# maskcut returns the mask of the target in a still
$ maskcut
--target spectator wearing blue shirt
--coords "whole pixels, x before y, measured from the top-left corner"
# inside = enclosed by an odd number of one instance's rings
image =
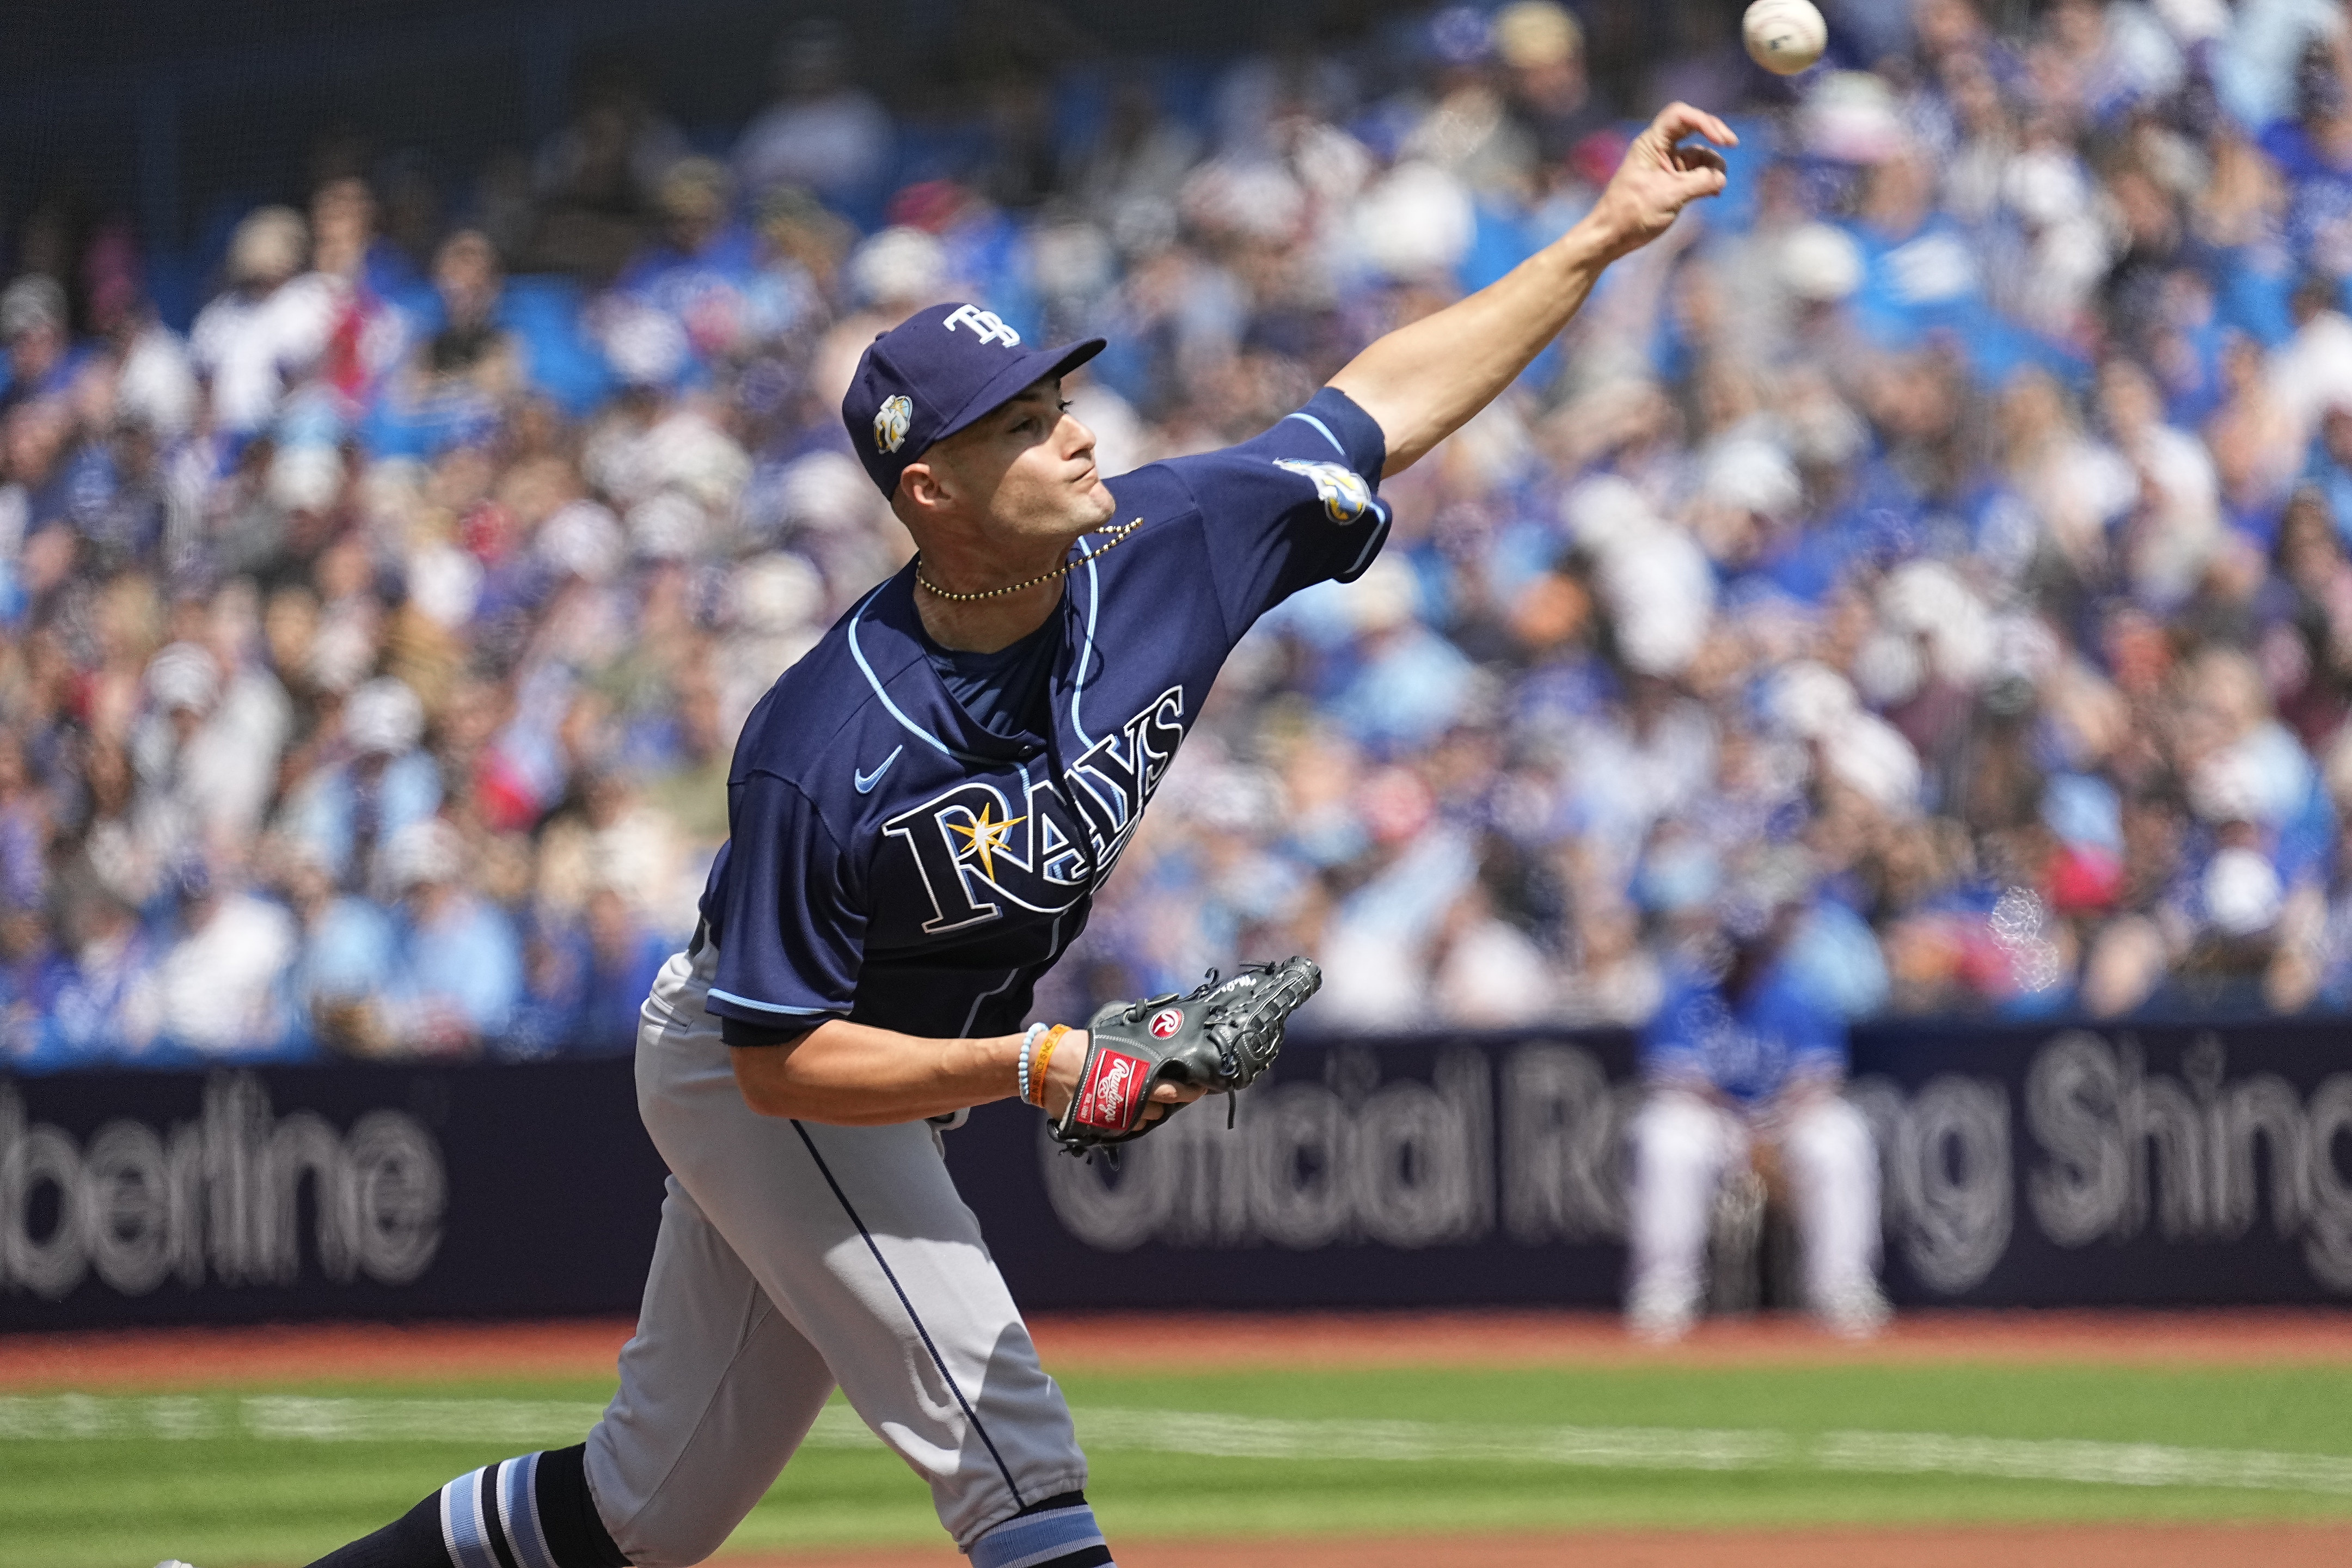
[[[2318,437],[2314,441],[2305,480],[2315,491],[2338,532],[2352,542],[2352,408],[2335,406],[2323,413]]]
[[[69,971],[68,962],[58,951],[44,910],[37,907],[0,907],[0,1062],[15,1072],[28,1069],[42,1050],[57,994]]]
[[[477,230],[463,230],[445,240],[436,254],[432,276],[438,309],[437,324],[428,319],[407,367],[388,378],[372,411],[367,431],[369,444],[380,453],[441,453],[451,447],[494,437],[502,412],[525,384],[525,366],[517,341],[499,320],[505,279],[492,242]]]
[[[523,990],[505,1037],[491,1043],[492,1053],[502,1059],[527,1060],[565,1057],[627,1055],[635,1049],[642,999],[677,943],[641,923],[622,894],[607,883],[591,890],[578,917],[545,918],[533,921],[523,945]]]
[[[635,258],[615,283],[615,293],[668,318],[696,365],[705,367],[738,349],[751,327],[749,294],[761,268],[756,236],[732,217],[733,184],[724,166],[708,158],[680,160],[662,179],[658,198],[663,225],[658,240]]]
[[[2275,163],[2287,186],[2286,238],[2299,258],[2336,271],[2347,245],[2352,245],[2352,105],[2336,63],[2336,47],[2315,39],[2307,45],[2296,73],[2296,114],[2263,128],[2258,143]]]
[[[364,886],[375,850],[410,825],[431,818],[441,804],[441,783],[431,755],[418,747],[425,724],[422,703],[414,691],[397,678],[384,677],[364,683],[347,699],[342,716],[345,759],[312,775],[286,803],[283,824],[290,837],[321,859],[341,887]]]
[[[395,938],[393,918],[382,906],[366,898],[339,891],[324,857],[313,847],[291,840],[284,850],[283,890],[299,925],[298,953],[287,977],[289,1011],[299,1037],[312,1047],[362,1054],[383,1043],[373,1025],[372,998],[393,969]]]
[[[522,950],[507,916],[463,883],[466,846],[455,827],[438,817],[429,817],[402,829],[385,847],[384,876],[404,897],[395,941],[394,970],[383,998],[384,1036],[392,1047],[409,1055],[471,1055],[506,1032],[523,993]]]
[[[599,887],[588,898],[584,921],[586,963],[580,1006],[564,1047],[570,1055],[627,1055],[635,1048],[640,1009],[654,980],[676,945],[662,933],[646,930],[637,920],[625,899],[611,887]]]
[[[40,983],[48,1005],[47,1026],[14,1065],[28,1071],[118,1059],[124,1055],[123,1006],[128,995],[142,983],[157,960],[155,947],[140,924],[136,912],[112,892],[94,884],[77,889],[66,901],[73,948],[66,963]]]
[[[1738,881],[1718,906],[1709,956],[1678,961],[1641,1045],[1647,1099],[1629,1128],[1630,1330],[1645,1339],[1674,1340],[1689,1331],[1703,1298],[1702,1269],[1714,1200],[1726,1176],[1746,1165],[1782,1171],[1799,1219],[1809,1300],[1826,1326],[1847,1336],[1867,1336],[1883,1326],[1888,1311],[1874,1278],[1878,1244],[1878,1167],[1869,1126],[1838,1092],[1847,1064],[1845,1023],[1832,1002],[1815,994],[1788,952],[1810,902],[1810,877],[1795,852],[1776,852]]]

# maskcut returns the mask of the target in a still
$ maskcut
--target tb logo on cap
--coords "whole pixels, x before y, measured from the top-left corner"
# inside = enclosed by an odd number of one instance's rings
[[[877,410],[873,423],[876,447],[884,454],[896,454],[909,433],[912,415],[912,401],[904,395],[896,395],[887,399]]]
[[[945,318],[941,324],[946,331],[953,331],[961,325],[969,327],[982,343],[1000,342],[1009,347],[1017,346],[1021,341],[1020,335],[993,311],[978,309],[967,303],[960,307]]]

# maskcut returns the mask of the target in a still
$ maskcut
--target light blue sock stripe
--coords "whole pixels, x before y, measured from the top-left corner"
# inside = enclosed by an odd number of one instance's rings
[[[453,1568],[467,1568],[467,1564],[461,1560],[453,1542],[452,1521],[452,1484],[444,1487],[436,1495],[439,1513],[439,1524],[446,1552]]]
[[[442,1491],[442,1521],[444,1538],[457,1568],[500,1568],[488,1540],[482,1515],[484,1471],[477,1470],[450,1482]]]
[[[499,1502],[501,1519],[520,1568],[560,1568],[545,1539],[536,1502],[535,1474],[541,1455],[536,1452],[507,1462],[500,1469]]]
[[[1086,1547],[1107,1544],[1089,1506],[1076,1506],[1013,1519],[989,1531],[973,1542],[970,1552],[971,1568],[1030,1568]]]

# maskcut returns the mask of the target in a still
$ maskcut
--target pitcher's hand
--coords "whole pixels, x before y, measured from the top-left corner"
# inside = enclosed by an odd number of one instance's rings
[[[1680,102],[1668,105],[1633,142],[1592,212],[1614,256],[1636,250],[1667,230],[1682,209],[1693,200],[1719,195],[1727,186],[1725,160],[1711,147],[1697,143],[1683,144],[1683,138],[1695,135],[1723,148],[1737,145],[1738,138],[1722,120]]]

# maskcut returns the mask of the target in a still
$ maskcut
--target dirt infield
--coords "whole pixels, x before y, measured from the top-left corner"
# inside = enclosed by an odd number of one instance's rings
[[[2340,1568],[2352,1559],[2352,1528],[2269,1525],[1864,1531],[1594,1532],[1569,1536],[1356,1540],[1286,1539],[1276,1542],[1140,1542],[1118,1546],[1119,1568],[2213,1568],[2257,1563],[2264,1568]],[[718,1568],[949,1568],[963,1560],[944,1544],[935,1549],[802,1555],[724,1556]]]
[[[2352,1310],[2184,1311],[1932,1311],[1906,1314],[1884,1338],[1857,1345],[1825,1337],[1801,1320],[1769,1316],[1708,1322],[1686,1342],[1660,1350],[1628,1341],[1613,1317],[1590,1312],[1480,1311],[1386,1313],[1041,1315],[1032,1327],[1048,1365],[1144,1372],[1211,1364],[1231,1367],[1875,1364],[1969,1362],[2134,1364],[2352,1364]],[[0,1388],[20,1391],[133,1386],[169,1389],[250,1382],[484,1376],[533,1377],[607,1375],[631,1324],[620,1319],[514,1324],[326,1325],[0,1336]]]

